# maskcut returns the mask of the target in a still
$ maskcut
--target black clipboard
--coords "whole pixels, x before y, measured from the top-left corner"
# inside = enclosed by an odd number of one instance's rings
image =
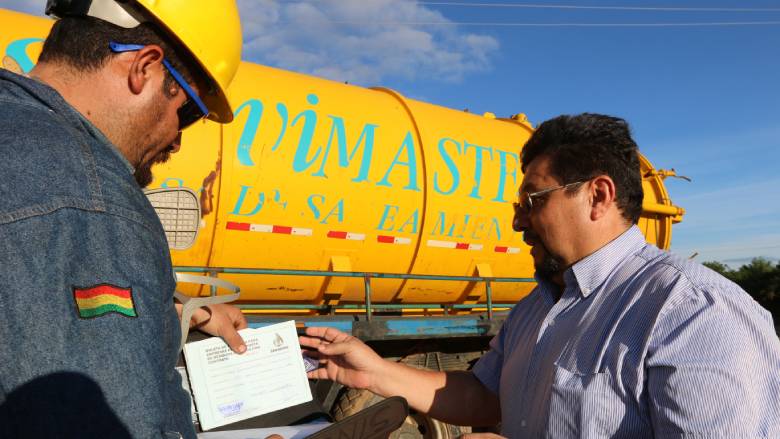
[[[399,396],[394,396],[384,400],[338,422],[334,423],[312,435],[308,436],[308,439],[387,439],[389,434],[398,429],[403,423],[408,414],[409,409],[407,401]]]

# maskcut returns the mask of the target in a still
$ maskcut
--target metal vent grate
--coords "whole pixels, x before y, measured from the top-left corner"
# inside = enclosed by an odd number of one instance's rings
[[[146,195],[161,220],[170,249],[181,250],[190,248],[195,242],[197,236],[200,220],[200,205],[197,196],[192,190],[183,188],[148,190]]]

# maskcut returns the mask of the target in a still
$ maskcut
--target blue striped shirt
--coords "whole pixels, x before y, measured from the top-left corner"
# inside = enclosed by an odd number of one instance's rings
[[[564,274],[565,288],[559,301],[555,302],[554,286],[543,281],[514,307],[498,335],[491,342],[491,349],[476,365],[473,372],[480,381],[500,397],[502,414],[502,433],[509,438],[539,437],[570,438],[618,437],[629,438],[658,437],[780,437],[780,341],[774,331],[771,315],[735,284],[703,266],[668,253],[646,243],[639,229],[634,226],[610,243],[575,264]]]

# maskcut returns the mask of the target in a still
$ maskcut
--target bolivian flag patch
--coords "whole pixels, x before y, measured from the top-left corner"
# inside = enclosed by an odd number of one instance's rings
[[[74,297],[79,317],[87,319],[102,316],[109,313],[115,313],[130,317],[137,317],[135,306],[132,293],[132,288],[123,288],[108,284],[101,284],[90,287],[84,288],[73,287]]]

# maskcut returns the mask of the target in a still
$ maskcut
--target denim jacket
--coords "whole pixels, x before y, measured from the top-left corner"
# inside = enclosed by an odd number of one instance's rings
[[[180,331],[172,297],[175,287],[168,247],[160,221],[132,175],[133,169],[116,147],[53,89],[37,81],[0,69],[0,341],[0,437],[158,438],[169,437],[195,438],[190,412],[190,402],[175,368]]]

